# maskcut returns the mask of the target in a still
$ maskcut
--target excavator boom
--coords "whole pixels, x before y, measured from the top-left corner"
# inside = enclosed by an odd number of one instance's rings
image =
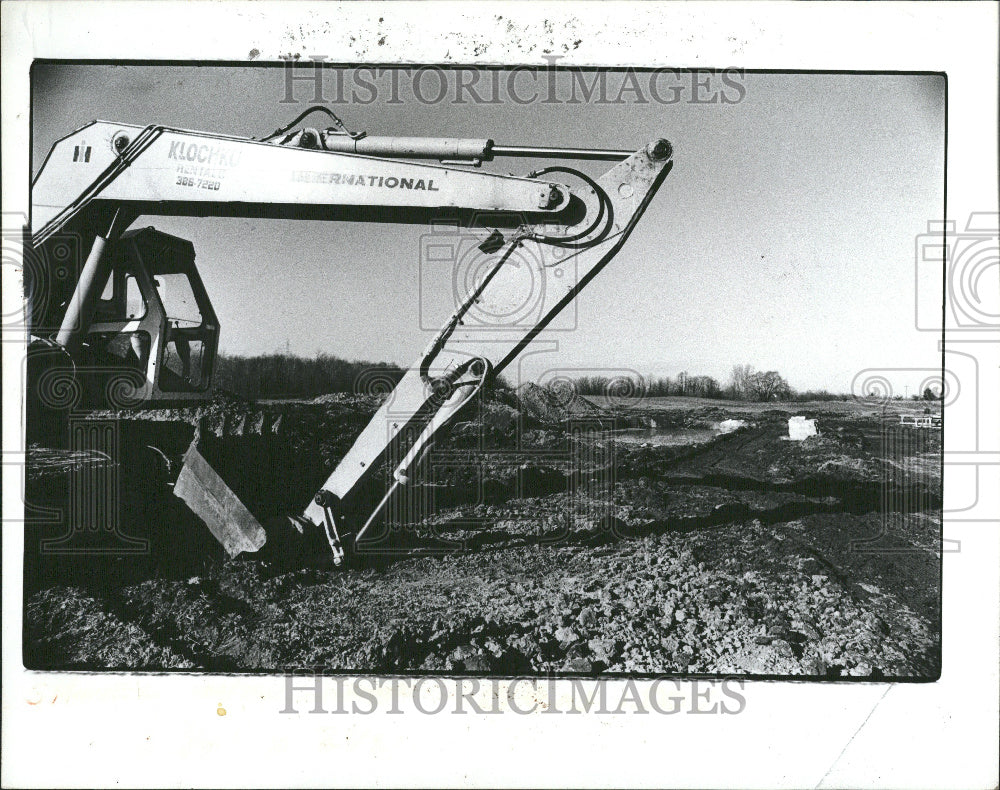
[[[32,243],[37,246],[62,229],[79,226],[96,208],[127,208],[134,214],[159,214],[297,217],[306,214],[327,219],[365,219],[398,222],[425,222],[432,211],[455,209],[467,212],[516,213],[532,216],[558,216],[569,204],[569,196],[557,183],[352,153],[346,153],[159,126],[140,127],[95,120],[53,145],[32,185]],[[446,141],[424,148],[424,156],[436,151],[444,159],[455,146]],[[402,145],[396,156],[406,156],[407,146]]]

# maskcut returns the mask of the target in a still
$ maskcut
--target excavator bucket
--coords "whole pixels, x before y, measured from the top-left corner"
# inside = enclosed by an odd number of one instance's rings
[[[182,499],[196,516],[201,519],[226,551],[231,558],[245,551],[258,551],[267,539],[262,526],[200,452],[196,442],[192,442],[184,456],[184,464],[174,486],[174,494]]]
[[[194,514],[199,517],[224,548],[231,558],[243,552],[255,552],[262,548],[266,541],[266,535],[262,526],[204,456],[199,448],[199,437],[197,435],[185,454],[182,467],[174,487],[174,494],[185,502]]]
[[[293,553],[296,534],[287,515],[308,501],[325,474],[328,462],[322,452],[303,452],[302,436],[329,435],[335,431],[312,415],[307,416],[304,425],[293,420],[289,430],[283,429],[284,417],[241,404],[213,410],[199,418],[172,491],[204,525],[232,558],[242,553],[258,553],[272,560]]]

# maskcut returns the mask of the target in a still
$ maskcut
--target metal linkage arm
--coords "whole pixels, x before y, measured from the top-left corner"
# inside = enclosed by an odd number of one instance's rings
[[[325,105],[314,105],[298,115],[291,123],[268,136],[265,140],[276,140],[278,144],[330,151],[392,158],[429,159],[477,166],[485,161],[492,161],[497,157],[510,157],[607,161],[622,161],[633,153],[627,150],[497,145],[490,139],[370,136],[365,132],[351,132],[342,120]],[[305,118],[314,113],[326,115],[335,125],[325,129],[307,128],[290,131]]]
[[[470,399],[468,390],[460,386],[497,375],[535,337],[620,250],[672,166],[672,148],[666,140],[658,140],[627,158],[595,181],[567,168],[550,167],[542,172],[569,171],[585,179],[585,187],[573,191],[586,202],[587,212],[576,226],[525,225],[501,243],[480,247],[484,257],[475,264],[482,274],[475,287],[374,416],[320,490],[319,498],[340,513],[339,533],[362,536],[385,505],[388,493],[371,515],[355,524],[350,523],[353,497],[364,479],[387,455],[413,459],[399,444],[416,434],[422,446],[431,442],[434,433],[444,427]],[[523,296],[524,268],[528,266],[539,303],[532,320],[510,320]],[[315,502],[307,507],[301,519],[318,526],[331,512]],[[390,495],[403,472],[397,469],[396,483],[390,484]]]
[[[366,136],[358,138],[340,132],[306,129],[291,138],[288,143],[310,148],[318,147],[328,151],[394,158],[436,159],[440,161],[476,165],[502,157],[586,160],[595,161],[621,161],[631,155],[630,151],[603,149],[498,145],[491,139]]]

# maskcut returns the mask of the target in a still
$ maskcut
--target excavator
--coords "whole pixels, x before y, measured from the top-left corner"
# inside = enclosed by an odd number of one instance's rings
[[[447,221],[476,235],[475,270],[452,315],[411,366],[304,509],[287,518],[297,532],[322,535],[335,565],[345,565],[361,548],[439,434],[620,251],[673,166],[672,144],[660,138],[635,151],[500,145],[489,139],[375,136],[352,131],[326,106],[313,106],[268,136],[253,138],[168,127],[93,121],[54,143],[32,182],[30,223],[25,233],[26,256],[39,263],[25,274],[30,289],[45,296],[29,312],[28,396],[49,402],[67,375],[93,379],[117,404],[168,405],[199,403],[209,397],[221,326],[198,272],[192,243],[152,228],[129,229],[140,216],[253,217],[425,225]],[[261,550],[269,536],[192,443],[173,490],[210,529],[230,555]],[[520,177],[484,171],[480,165],[502,157],[541,160],[543,166]],[[528,319],[516,312],[523,299],[525,266],[540,303]],[[388,458],[393,471],[378,485],[382,496],[361,498],[359,493]],[[612,162],[604,175],[594,178],[562,161]],[[326,129],[302,125],[314,113],[328,117]],[[75,268],[60,262],[76,254],[82,263]]]

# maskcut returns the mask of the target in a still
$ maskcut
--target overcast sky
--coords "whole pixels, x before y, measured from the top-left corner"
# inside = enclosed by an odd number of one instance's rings
[[[638,149],[650,140],[666,136],[674,145],[676,165],[624,249],[580,295],[577,330],[552,335],[560,345],[557,353],[532,356],[524,371],[534,376],[549,368],[631,368],[654,375],[709,374],[724,382],[737,362],[780,371],[796,389],[824,388],[847,393],[857,372],[866,368],[923,369],[892,376],[899,393],[925,379],[924,369],[941,367],[936,335],[915,330],[914,239],[943,214],[944,79],[929,76],[751,74],[694,88],[690,75],[641,77],[613,104],[627,81],[621,73],[608,76],[606,95],[570,103],[574,77],[561,72],[550,95],[549,74],[516,76],[483,74],[474,89],[486,102],[475,103],[467,90],[455,101],[460,74],[450,73],[442,102],[436,73],[421,76],[415,98],[413,76],[387,74],[347,79],[344,97],[366,101],[329,104],[350,127],[374,134],[490,137],[500,144]],[[157,217],[138,220],[193,241],[201,272],[222,324],[221,350],[246,354],[284,350],[311,356],[321,351],[348,358],[412,363],[433,332],[420,326],[420,227],[330,222]],[[296,104],[285,103],[285,74],[282,68],[128,67],[44,65],[33,70],[33,160],[36,171],[53,141],[95,118],[145,125],[151,123],[259,137],[288,122],[313,99],[313,85],[295,84]],[[541,164],[508,158],[485,168],[522,174]],[[323,83],[324,98],[335,101],[339,90],[332,71]],[[423,294],[443,310],[452,293]],[[579,168],[597,176],[607,166],[593,162]]]

